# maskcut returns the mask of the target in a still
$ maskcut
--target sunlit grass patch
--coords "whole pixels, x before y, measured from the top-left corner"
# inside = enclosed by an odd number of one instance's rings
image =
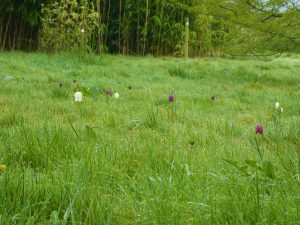
[[[100,56],[63,53],[50,55],[0,52],[0,88],[0,165],[5,165],[5,169],[0,174],[0,202],[4,206],[0,208],[0,224],[109,224],[261,224],[296,224],[299,219],[299,158],[300,134],[299,69],[296,65],[297,57],[265,62],[250,60],[234,60],[215,58],[199,58],[184,60],[177,58],[131,57],[107,55]],[[17,81],[4,76],[25,78]],[[80,93],[76,102],[75,92]]]

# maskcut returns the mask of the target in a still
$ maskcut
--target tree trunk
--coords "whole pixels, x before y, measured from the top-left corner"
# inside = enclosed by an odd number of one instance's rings
[[[164,10],[163,6],[164,8],[163,2],[161,3],[160,16],[161,23],[160,25],[158,37],[157,50],[156,54],[159,55],[160,53],[160,47],[161,39],[162,33],[161,35],[162,31],[163,15],[163,10]]]
[[[184,52],[185,58],[188,58],[189,54],[189,20],[187,17],[185,25],[185,47],[184,51],[185,50]]]
[[[144,37],[143,50],[143,56],[145,55],[146,45],[147,39],[148,23],[149,7],[149,0],[146,0],[146,11],[145,22],[144,35],[143,33]]]
[[[6,25],[6,28],[3,40],[2,46],[2,50],[4,50],[6,43],[6,39],[8,31],[10,24],[11,17],[12,13],[10,12],[8,21]]]
[[[3,27],[4,21],[4,14],[0,9],[0,16],[1,14],[0,19],[0,46],[2,46],[2,37],[4,26]]]
[[[12,50],[16,49],[15,48],[15,46],[17,34],[18,33],[17,30],[19,23],[19,17],[16,17],[15,22],[15,26],[14,24],[15,29],[13,35]]]
[[[138,13],[137,17],[138,15],[137,22],[137,32],[136,40],[137,44],[136,42],[137,48],[137,54],[140,54],[139,43],[139,38],[140,24],[140,0],[138,2],[138,12],[136,13]]]
[[[106,28],[105,43],[107,44],[108,33],[109,25],[110,12],[111,4],[111,0],[109,0],[108,3],[108,10],[107,15]]]
[[[98,29],[98,43],[97,45],[98,51],[101,55],[102,51],[102,44],[103,46],[102,40],[103,40],[102,36],[102,32],[101,28],[102,30],[101,26],[102,28],[101,19],[100,3],[100,0],[97,0],[97,10],[99,18],[98,19],[98,24],[99,28]]]
[[[122,0],[119,0],[119,24],[118,39],[118,43],[119,55],[121,52],[121,19],[122,19],[121,17],[122,13],[121,15],[122,9]]]

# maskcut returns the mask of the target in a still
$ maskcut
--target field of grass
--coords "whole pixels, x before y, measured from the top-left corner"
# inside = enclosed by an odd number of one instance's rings
[[[234,60],[214,58],[190,59],[112,56],[98,56],[63,54],[54,55],[1,52],[0,57],[0,192],[0,224],[167,224],[300,224],[300,57],[281,58],[270,62],[250,60]],[[104,94],[106,87],[120,94],[119,100]],[[83,91],[83,101],[79,103],[74,101],[75,90]],[[255,126],[262,123],[264,131],[263,135],[255,134]],[[284,111],[274,109],[277,100]],[[172,104],[167,99],[172,94],[176,96]],[[211,100],[211,96],[217,96],[216,100]]]

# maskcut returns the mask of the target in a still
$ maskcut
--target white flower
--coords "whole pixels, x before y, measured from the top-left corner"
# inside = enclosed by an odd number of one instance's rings
[[[76,92],[75,95],[75,102],[81,102],[82,100],[83,95],[82,94],[81,92]]]
[[[280,112],[283,113],[283,107],[281,107]]]
[[[114,96],[115,99],[118,99],[119,97],[119,93],[115,93]]]
[[[83,29],[81,29],[81,33],[84,33],[86,31]]]
[[[279,102],[276,102],[275,104],[275,108],[278,109],[279,109],[279,105],[280,106]]]

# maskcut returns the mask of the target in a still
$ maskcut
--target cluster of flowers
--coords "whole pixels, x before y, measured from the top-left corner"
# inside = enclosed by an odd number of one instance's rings
[[[120,96],[118,92],[117,92],[113,95],[113,92],[109,89],[105,89],[105,91],[106,96],[115,96],[113,97],[116,99],[118,99]],[[264,131],[262,124],[258,124],[255,129],[255,133],[258,134],[262,135]],[[83,96],[82,92],[76,92],[75,95],[75,102],[81,102],[83,98]],[[280,107],[280,106],[279,102],[276,102],[275,105],[275,109],[279,111],[281,113],[283,113],[283,107]],[[173,94],[168,96],[169,103],[174,103],[175,101],[175,95]],[[211,98],[212,101],[216,101],[217,97],[213,95]],[[132,88],[131,84],[130,86],[129,84],[128,89],[131,90]],[[60,83],[60,87],[63,87],[63,83]],[[73,83],[76,84],[76,80],[73,80]]]
[[[107,87],[104,91],[105,95],[108,96],[113,96],[115,99],[119,99],[120,95],[118,92],[116,92],[113,94],[112,90],[108,88]],[[83,98],[83,96],[82,92],[78,91],[76,93],[75,91],[74,98],[75,102],[82,102]],[[130,84],[128,87],[129,91],[130,89],[131,91],[132,87]]]
[[[256,134],[258,134],[262,135],[264,131],[262,124],[258,124],[260,125],[257,125],[255,130]],[[277,102],[275,104],[275,109],[281,113],[283,113],[283,107],[280,108],[280,104],[281,103]]]

